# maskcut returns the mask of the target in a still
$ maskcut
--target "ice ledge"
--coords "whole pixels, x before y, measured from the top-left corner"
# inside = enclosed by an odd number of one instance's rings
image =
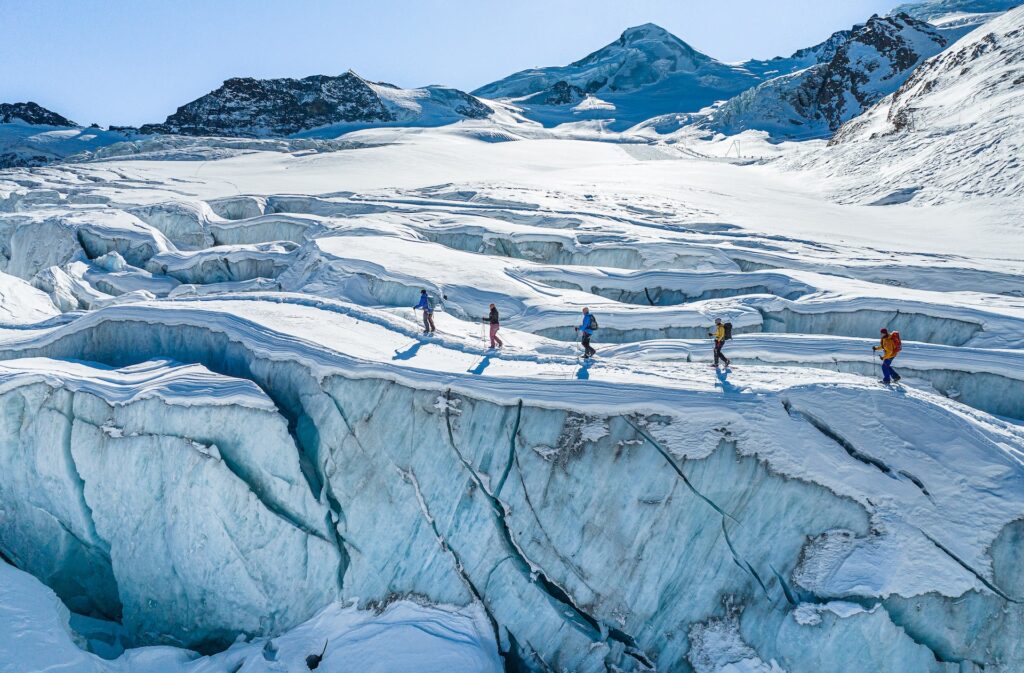
[[[75,392],[88,392],[113,405],[122,406],[145,399],[156,398],[167,404],[192,407],[237,405],[257,410],[276,412],[277,408],[267,395],[252,381],[217,374],[199,364],[183,364],[167,359],[155,359],[117,369],[108,367],[98,363],[35,357],[7,361],[0,364],[0,395],[19,387],[41,382]]]

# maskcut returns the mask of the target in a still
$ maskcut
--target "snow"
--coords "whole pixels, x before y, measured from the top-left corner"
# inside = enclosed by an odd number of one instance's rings
[[[361,610],[338,603],[330,604],[306,622],[273,639],[240,640],[225,651],[208,657],[170,647],[148,647],[121,652],[109,650],[110,631],[103,632],[104,623],[95,623],[96,632],[89,640],[71,627],[82,629],[82,621],[69,613],[52,592],[31,576],[0,562],[0,618],[6,627],[0,631],[0,672],[9,673],[50,670],[72,670],[87,673],[227,673],[234,670],[255,673],[308,671],[306,656],[323,653],[322,670],[338,670],[336,666],[355,667],[368,673],[418,673],[426,662],[452,673],[496,673],[502,669],[493,641],[488,641],[486,618],[475,610],[441,606],[424,606],[408,601],[397,601],[375,610]],[[108,656],[92,654],[93,649]]]
[[[497,102],[493,117],[426,129],[415,123],[302,139],[153,138],[73,162],[0,172],[0,552],[0,624],[0,670],[297,671],[327,643],[324,669],[795,672],[1013,671],[1019,654],[1024,588],[1016,565],[1024,538],[1024,307],[1020,204],[1006,188],[931,199],[928,186],[872,206],[899,185],[856,171],[830,174],[843,152],[886,141],[853,134],[841,143],[769,144],[763,134],[743,134],[743,158],[728,157],[734,138],[612,130],[600,119],[547,130]],[[881,325],[901,330],[900,386],[881,387],[873,350]],[[414,93],[373,84],[395,116],[451,101],[448,89]],[[733,322],[732,368],[711,369],[708,332],[716,316]],[[581,361],[574,331],[585,305],[598,317],[595,361]],[[413,306],[422,287],[439,299],[436,334],[424,336]],[[668,60],[655,58],[629,82],[639,91],[675,76]],[[631,54],[688,53],[648,26]],[[503,349],[488,350],[481,319],[492,302],[500,309]],[[593,58],[601,69],[624,54],[615,49]],[[704,66],[692,54],[675,62],[680,71]],[[988,26],[1009,36],[1012,12]]]
[[[115,143],[125,141],[128,137],[124,133],[90,128],[70,128],[11,123],[1,123],[0,128],[0,167],[23,166],[35,166],[62,159],[82,153],[92,152],[99,148]]]
[[[57,309],[45,294],[22,279],[0,272],[0,324],[5,326],[37,323],[60,314]]]
[[[1017,158],[1021,152],[1019,79],[1021,75],[1019,63],[1024,44],[1020,29],[1024,19],[1024,9],[1018,7],[979,27],[921,66],[899,90],[841,129],[826,153],[792,157],[795,165],[820,169],[828,186],[844,201],[870,203],[902,190],[912,193],[912,203],[957,203],[964,195],[980,201],[984,197],[1002,195],[1019,197],[1023,190]]]
[[[831,59],[814,63],[803,69],[785,73],[744,91],[737,96],[694,117],[693,121],[700,126],[733,135],[747,129],[765,129],[775,140],[829,137],[845,122],[858,115],[886,95],[896,90],[923,60],[941,51],[947,43],[934,27],[904,15],[883,18],[873,16],[866,24],[854,27],[846,41],[839,45]]]
[[[911,16],[932,23],[951,43],[983,24],[1020,5],[1020,0],[925,0],[918,2],[900,5],[894,8],[891,13],[905,12]]]
[[[479,88],[474,95],[497,100],[517,107],[526,118],[551,126],[572,122],[582,118],[607,120],[609,129],[622,130],[653,116],[673,112],[696,111],[714,102],[731,96],[756,83],[759,79],[743,67],[726,64],[699,52],[661,27],[653,24],[645,24],[625,30],[618,40],[569,65],[525,70]],[[547,104],[547,93],[560,83],[579,88],[587,95],[583,100],[559,104]]]

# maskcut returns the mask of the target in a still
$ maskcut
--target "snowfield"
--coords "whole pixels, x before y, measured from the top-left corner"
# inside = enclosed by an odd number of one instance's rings
[[[493,103],[493,115],[425,129],[416,115],[440,115],[466,95],[446,89],[401,90],[366,82],[396,125],[348,132],[324,127],[302,139],[153,136],[111,144],[67,162],[0,172],[0,672],[209,673],[332,671],[818,673],[1019,673],[1024,649],[1024,208],[1013,150],[1020,144],[1019,47],[1024,41],[1024,8],[984,24],[920,66],[895,93],[841,128],[834,142],[770,144],[762,132],[706,139],[689,129],[609,131],[599,123],[548,128],[523,118],[512,104]],[[570,73],[619,75],[623,52],[659,55],[646,26]],[[901,331],[900,385],[884,386],[874,351],[881,326]],[[717,316],[733,323],[732,367],[714,368],[709,333]],[[549,72],[527,72],[502,83],[510,98],[553,87]],[[585,306],[597,317],[596,359],[583,359],[575,331]],[[424,288],[437,303],[436,332],[425,336],[416,304]],[[501,314],[502,349],[488,349],[484,319],[492,302]],[[691,78],[699,59],[632,74]],[[950,121],[978,99],[1000,114]]]

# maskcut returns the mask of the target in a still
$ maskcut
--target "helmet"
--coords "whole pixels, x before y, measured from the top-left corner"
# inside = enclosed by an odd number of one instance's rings
[[[887,334],[888,332],[887,328],[881,328],[880,333],[883,334]]]
[[[715,318],[715,322],[716,324],[720,324],[722,323],[722,319],[720,318]]]

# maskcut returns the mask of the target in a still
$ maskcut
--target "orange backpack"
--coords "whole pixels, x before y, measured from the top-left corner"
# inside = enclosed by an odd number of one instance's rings
[[[895,355],[901,352],[902,347],[900,334],[897,330],[890,333],[890,337],[892,341],[893,349],[893,354]]]

